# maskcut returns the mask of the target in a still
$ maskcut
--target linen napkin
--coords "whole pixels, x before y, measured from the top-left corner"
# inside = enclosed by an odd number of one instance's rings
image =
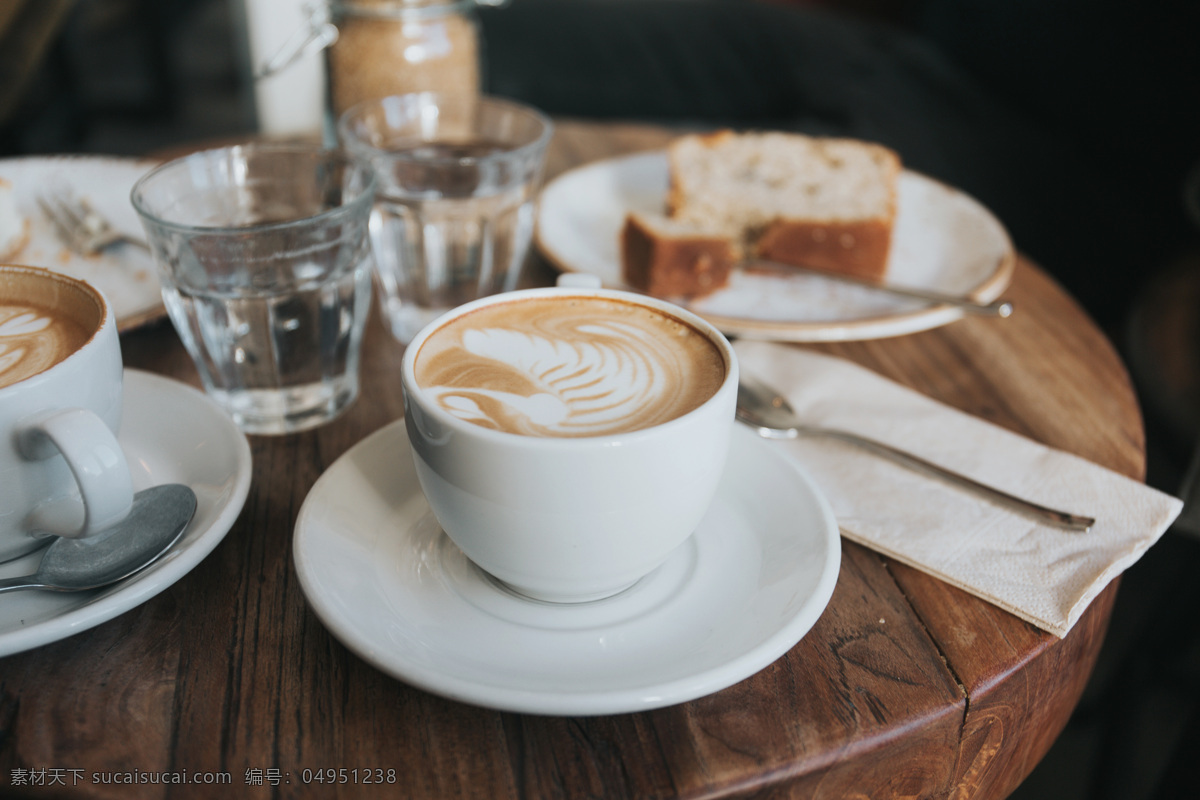
[[[839,428],[880,440],[1014,494],[1056,508],[1097,518],[1096,524],[1086,532],[1066,530],[1039,522],[974,493],[846,444],[821,437],[803,437],[778,443],[808,470],[828,498],[846,538],[949,582],[1060,637],[1066,634],[1098,593],[1156,542],[1182,510],[1182,501],[1074,455],[1048,447],[929,398],[848,361],[777,344],[740,340],[735,345],[741,370],[768,382],[787,397],[804,422]]]

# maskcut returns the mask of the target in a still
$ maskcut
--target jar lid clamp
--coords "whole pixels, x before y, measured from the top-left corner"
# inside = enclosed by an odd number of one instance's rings
[[[290,36],[273,56],[261,65],[254,75],[255,81],[281,72],[302,58],[321,51],[336,43],[339,33],[333,17],[337,13],[384,19],[397,19],[465,12],[476,6],[500,7],[508,4],[509,0],[448,0],[442,3],[419,3],[400,2],[385,6],[360,4],[352,0],[316,0],[302,4],[309,15],[306,22]]]

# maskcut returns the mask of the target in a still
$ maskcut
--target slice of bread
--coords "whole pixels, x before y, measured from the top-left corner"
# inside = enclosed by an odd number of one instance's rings
[[[0,261],[15,259],[29,241],[29,221],[22,216],[16,206],[12,183],[0,177]]]
[[[667,257],[686,249],[686,231],[705,237],[711,249],[713,236],[729,240],[735,260],[759,258],[837,272],[879,282],[885,278],[896,211],[896,185],[901,166],[898,154],[884,146],[852,139],[814,137],[782,132],[740,133],[723,131],[712,134],[682,136],[668,146],[669,184],[665,210],[674,226],[653,245],[626,251],[629,257],[652,258],[647,263],[623,264],[624,272],[638,277],[643,285],[653,285],[653,272],[672,272],[671,285],[678,289],[683,282],[676,259]],[[662,225],[641,226],[642,237],[660,233]]]
[[[664,216],[630,212],[626,216],[621,235],[622,280],[632,287],[651,295],[661,297],[699,297],[710,293],[728,284],[730,272],[739,255],[731,237],[720,233],[709,233],[694,225],[670,219]]]

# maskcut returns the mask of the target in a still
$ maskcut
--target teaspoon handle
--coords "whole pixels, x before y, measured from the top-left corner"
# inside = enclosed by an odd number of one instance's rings
[[[30,575],[26,575],[9,578],[0,579],[0,593],[25,589],[38,588],[44,588],[41,584],[34,582],[34,576]]]
[[[1011,302],[1001,300],[985,303],[962,297],[925,289],[883,284],[849,275],[837,273],[796,265],[756,259],[748,263],[765,266],[772,269],[790,270],[818,276],[831,280],[858,285],[886,293],[955,307],[969,314],[983,316],[994,316],[1004,318],[1012,315],[1014,308]]]
[[[903,465],[924,470],[971,489],[1004,504],[1033,515],[1060,527],[1087,532],[1095,523],[1095,519],[1047,507],[980,482],[882,442],[841,430],[810,427],[797,427],[798,434],[831,437],[892,459]]]

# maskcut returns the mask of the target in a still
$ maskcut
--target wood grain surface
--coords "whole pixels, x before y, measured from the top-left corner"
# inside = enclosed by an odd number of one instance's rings
[[[559,718],[500,713],[441,699],[391,679],[348,652],[307,608],[292,562],[291,541],[298,510],[319,474],[363,437],[403,415],[398,375],[402,351],[375,317],[364,345],[362,397],[346,415],[321,429],[285,437],[252,437],[253,483],[243,512],[223,543],[188,575],[150,601],[105,624],[35,650],[0,659],[0,796],[77,798],[301,797],[506,798],[999,798],[1009,794],[1049,748],[1080,696],[1107,628],[1116,585],[1102,593],[1068,637],[1061,641],[955,588],[846,541],[836,590],[824,615],[800,644],[762,672],[714,695],[663,710],[603,717]],[[941,401],[1135,478],[1143,476],[1144,448],[1140,415],[1128,377],[1113,348],[1071,298],[1036,266],[1021,258],[1008,294],[1019,311],[1009,320],[966,319],[944,328],[892,339],[819,345],[815,349],[853,360]],[[563,121],[552,146],[547,174],[605,156],[661,146],[671,134],[656,128]],[[197,376],[170,326],[162,322],[123,336],[126,364],[199,385]],[[228,772],[228,786],[103,783],[110,772]],[[304,769],[393,769],[395,784],[304,783]],[[13,770],[76,770],[59,786],[12,787]],[[550,282],[551,269],[533,257],[528,282]]]

